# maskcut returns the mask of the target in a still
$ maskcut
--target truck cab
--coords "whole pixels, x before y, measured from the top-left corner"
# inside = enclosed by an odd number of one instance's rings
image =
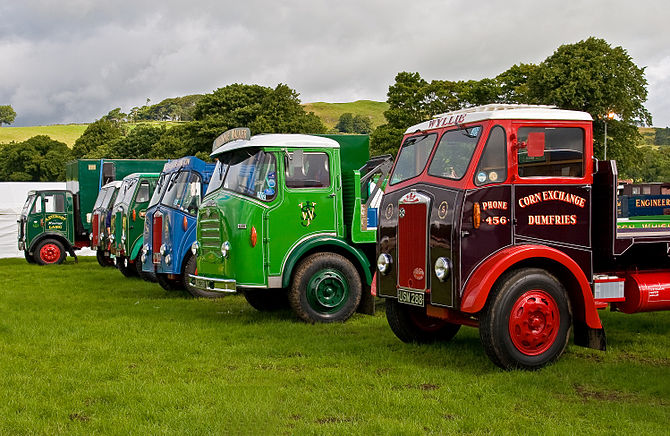
[[[443,114],[406,130],[381,206],[377,248],[376,294],[386,299],[387,318],[392,331],[405,342],[448,341],[462,325],[478,327],[483,347],[493,362],[504,368],[536,369],[559,358],[573,329],[575,344],[604,350],[605,334],[596,309],[609,306],[620,311],[666,310],[670,307],[668,291],[649,292],[659,281],[670,280],[667,248],[670,237],[668,230],[652,232],[617,228],[616,205],[617,175],[614,161],[598,162],[593,156],[592,120],[590,114],[543,106],[490,105]]]
[[[100,191],[92,210],[91,229],[90,237],[92,250],[96,251],[96,257],[100,266],[113,266],[114,263],[110,256],[110,243],[109,239],[112,213],[112,209],[122,181],[112,181],[103,186]]]
[[[242,292],[249,303],[258,310],[272,310],[285,304],[287,299],[298,316],[308,322],[342,321],[350,317],[355,310],[374,311],[374,302],[366,291],[371,282],[376,226],[368,226],[368,219],[361,219],[362,214],[376,217],[376,207],[381,198],[380,188],[372,182],[374,174],[382,174],[385,165],[365,166],[369,156],[367,136],[355,135],[320,136],[273,134],[250,136],[247,129],[235,129],[221,135],[214,143],[212,157],[217,159],[216,167],[198,214],[197,237],[192,250],[197,256],[197,274],[190,275],[190,285],[206,292]],[[361,176],[360,167],[367,172]],[[375,192],[367,188],[374,185]]]
[[[41,265],[62,263],[68,250],[74,258],[74,253],[69,242],[74,239],[74,211],[73,194],[68,190],[44,190],[42,191],[30,191],[27,198],[18,221],[18,249],[24,251],[26,260],[30,263],[36,263]]]
[[[196,260],[191,251],[191,246],[196,238],[196,231],[197,212],[214,170],[215,164],[205,162],[195,157],[191,156],[171,161],[165,165],[158,181],[147,210],[145,218],[142,255],[142,268],[145,273],[155,275],[158,282],[165,290],[184,289],[196,296],[213,296],[190,287],[186,278],[196,270]]]
[[[143,242],[144,219],[151,196],[155,189],[160,173],[133,173],[124,178],[113,206],[110,226],[111,254],[115,257],[116,265],[123,275],[127,277],[140,275],[142,271],[141,264],[141,249]]]

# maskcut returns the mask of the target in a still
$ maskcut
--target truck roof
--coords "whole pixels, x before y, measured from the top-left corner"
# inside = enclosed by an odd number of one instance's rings
[[[338,142],[332,139],[310,135],[298,134],[262,134],[253,136],[248,140],[237,140],[226,143],[212,152],[210,156],[213,157],[222,153],[244,148],[259,147],[282,147],[305,148],[339,148],[340,146]]]
[[[113,181],[109,182],[102,187],[101,189],[104,189],[109,187],[113,187],[117,188],[121,186],[122,182],[122,180],[115,180],[117,181]]]
[[[592,121],[591,115],[585,112],[559,109],[554,106],[540,105],[498,104],[491,104],[487,105],[463,109],[434,116],[431,120],[420,123],[410,127],[405,132],[405,134],[421,131],[436,129],[451,125],[464,124],[485,120],[504,119],[545,120],[588,121]]]
[[[134,178],[146,177],[149,178],[158,178],[160,175],[160,173],[152,173],[136,172],[138,173],[133,173],[126,176],[125,176],[123,180]]]

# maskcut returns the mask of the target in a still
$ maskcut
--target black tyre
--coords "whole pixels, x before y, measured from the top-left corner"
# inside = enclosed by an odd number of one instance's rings
[[[460,329],[461,325],[450,323],[444,320],[427,316],[424,308],[413,307],[399,303],[394,299],[387,299],[385,304],[387,320],[391,329],[398,338],[404,342],[409,343],[430,343],[439,341],[446,342],[452,339]]]
[[[110,262],[110,258],[107,256],[105,256],[105,252],[101,250],[97,250],[96,253],[96,258],[100,266],[104,267],[108,267],[114,265]]]
[[[292,308],[301,319],[308,322],[326,322],[345,321],[352,315],[358,306],[361,299],[362,288],[361,277],[352,263],[343,256],[333,253],[318,253],[309,256],[297,266],[289,292],[289,302]]]
[[[245,298],[250,305],[257,310],[262,312],[266,312],[289,309],[288,297],[286,289],[245,289],[243,292]]]
[[[129,261],[127,257],[123,256],[124,257],[116,257],[116,263],[117,267],[122,274],[127,278],[136,277],[137,275],[137,271],[134,265]]]
[[[33,255],[36,263],[40,265],[55,264],[61,264],[64,260],[66,256],[66,253],[62,243],[54,239],[45,239],[37,245]]]
[[[534,268],[526,268],[508,273],[491,292],[486,305],[480,316],[480,337],[486,353],[495,364],[505,369],[513,369],[518,368],[532,370],[538,369],[556,360],[566,348],[572,325],[572,314],[569,300],[564,288],[558,280],[546,270]]]
[[[178,290],[182,289],[181,286],[181,282],[168,278],[167,274],[161,273],[156,273],[156,280],[161,287],[165,290],[170,291]]]
[[[36,263],[35,258],[31,255],[30,255],[28,250],[24,250],[24,256],[26,260],[29,264],[34,264]]]
[[[136,273],[139,277],[145,281],[151,282],[155,282],[156,281],[155,276],[156,275],[151,272],[147,272],[143,271],[143,269],[141,257],[141,251],[137,256],[134,262],[134,265],[136,269]]]
[[[201,298],[209,298],[213,299],[222,297],[223,294],[215,292],[208,291],[204,291],[194,287],[189,284],[189,275],[197,275],[197,257],[190,255],[184,265],[182,277],[182,286],[188,293],[194,297]]]

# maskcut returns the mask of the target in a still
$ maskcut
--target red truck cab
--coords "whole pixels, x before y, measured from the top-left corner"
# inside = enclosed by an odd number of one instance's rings
[[[387,299],[387,318],[394,333],[405,342],[423,342],[452,339],[462,324],[479,327],[482,343],[492,361],[503,368],[537,369],[558,358],[565,349],[573,327],[575,344],[605,350],[605,334],[596,309],[609,305],[626,313],[670,309],[670,261],[667,254],[670,238],[669,229],[626,233],[616,229],[616,166],[613,161],[599,162],[593,158],[592,118],[588,113],[527,105],[489,105],[443,114],[406,130],[381,206],[377,248],[378,261],[375,288],[378,295]]]

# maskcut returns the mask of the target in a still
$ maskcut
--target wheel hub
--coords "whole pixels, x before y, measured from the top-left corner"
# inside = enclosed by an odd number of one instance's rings
[[[61,253],[59,247],[51,243],[49,243],[40,248],[40,257],[44,262],[49,263],[53,263],[57,262],[60,257]]]
[[[558,334],[560,323],[560,316],[558,306],[552,296],[541,290],[531,290],[520,296],[515,303],[510,314],[509,323],[509,331],[512,342],[517,349],[524,354],[532,356],[541,354],[549,349],[553,344]]]
[[[322,313],[331,313],[337,311],[340,307],[346,303],[349,293],[349,287],[347,281],[338,271],[328,270],[323,270],[314,275],[310,280],[307,286],[307,299],[311,307],[315,310]]]

